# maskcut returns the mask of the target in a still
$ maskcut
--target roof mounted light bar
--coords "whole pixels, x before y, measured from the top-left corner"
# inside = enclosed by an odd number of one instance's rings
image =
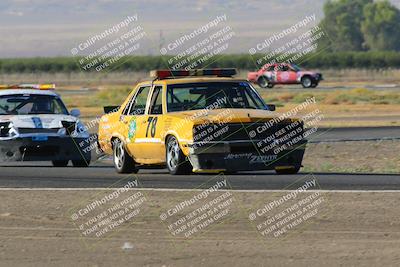
[[[176,78],[184,77],[199,76],[208,76],[227,77],[231,77],[237,74],[237,72],[235,68],[218,68],[214,69],[205,69],[183,70],[154,70],[150,72],[150,77],[157,79]]]
[[[15,84],[11,85],[0,85],[0,89],[29,89],[46,90],[54,90],[55,88],[55,84]]]

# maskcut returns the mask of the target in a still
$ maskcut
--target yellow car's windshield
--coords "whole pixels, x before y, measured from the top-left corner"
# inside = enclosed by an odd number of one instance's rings
[[[214,109],[228,108],[251,109],[266,109],[266,105],[256,91],[246,82],[203,82],[199,83],[194,83],[176,84],[168,85],[167,92],[167,106],[168,112],[203,109],[212,107]]]

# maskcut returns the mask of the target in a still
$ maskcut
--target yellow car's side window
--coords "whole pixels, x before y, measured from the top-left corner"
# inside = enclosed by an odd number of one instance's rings
[[[156,86],[154,89],[150,104],[150,107],[149,114],[156,115],[162,114],[163,113],[162,104],[162,86]]]
[[[156,134],[156,129],[158,120],[158,116],[151,116],[154,115],[161,115],[163,114],[162,101],[162,86],[155,86],[153,91],[152,94],[150,102],[148,122],[145,136],[146,138],[150,136],[154,138]]]
[[[135,98],[134,98],[128,113],[130,115],[143,115],[145,112],[146,104],[148,95],[150,90],[150,86],[147,86],[139,88]]]

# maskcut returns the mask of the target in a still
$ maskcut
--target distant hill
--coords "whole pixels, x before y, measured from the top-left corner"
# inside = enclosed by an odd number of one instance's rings
[[[150,0],[133,3],[138,1],[124,0],[71,0],[67,1],[39,0],[34,1],[28,0],[2,0],[0,4],[0,57],[62,56],[71,56],[70,50],[78,44],[93,35],[99,33],[122,20],[129,15],[138,14],[140,24],[148,35],[141,45],[146,48],[140,52],[144,54],[158,54],[160,39],[160,33],[162,29],[162,39],[164,43],[171,42],[184,33],[189,33],[218,15],[226,14],[228,19],[225,25],[229,25],[236,33],[235,39],[230,43],[229,53],[246,53],[249,48],[272,34],[282,30],[308,15],[316,14],[316,21],[322,18],[322,7],[325,0],[274,0],[270,1],[254,0],[201,0],[196,2],[181,0],[170,1],[166,0]],[[391,2],[400,7],[400,0],[392,0]]]

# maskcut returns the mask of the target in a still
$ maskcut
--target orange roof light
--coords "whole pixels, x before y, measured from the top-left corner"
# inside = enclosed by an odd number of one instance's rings
[[[237,74],[237,73],[236,69],[232,68],[218,68],[216,69],[205,69],[183,70],[154,70],[150,72],[150,76],[153,78],[159,79],[174,78],[182,77],[199,76],[207,76],[228,77],[232,77],[232,76]]]
[[[16,84],[12,85],[0,85],[0,89],[30,89],[47,90],[54,90],[55,88],[55,84]]]

